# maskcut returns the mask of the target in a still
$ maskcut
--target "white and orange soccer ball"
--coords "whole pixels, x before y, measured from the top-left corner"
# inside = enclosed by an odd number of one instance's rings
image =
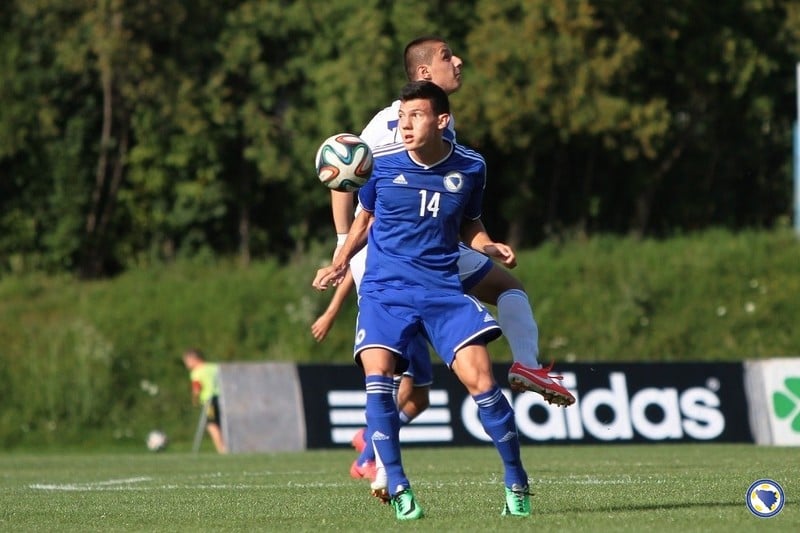
[[[339,133],[326,139],[318,148],[315,159],[317,173],[320,181],[330,189],[345,192],[350,192],[359,189],[369,178],[372,172],[373,164],[372,151],[365,141],[356,135],[349,133]]]

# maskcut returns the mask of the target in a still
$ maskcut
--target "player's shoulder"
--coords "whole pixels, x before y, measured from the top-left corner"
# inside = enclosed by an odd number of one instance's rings
[[[369,122],[361,132],[360,137],[373,149],[379,146],[390,143],[394,141],[394,133],[397,129],[400,101],[396,100],[390,105],[378,112]]]
[[[398,155],[406,151],[404,143],[400,142],[396,142],[378,147],[373,150],[373,157],[374,161],[382,161],[396,159]]]
[[[406,149],[402,142],[396,142],[375,148],[373,151],[373,168],[372,179],[382,179],[401,171],[403,165],[407,163]]]
[[[456,142],[454,145],[454,152],[460,156],[465,158],[472,159],[479,161],[485,161],[483,155],[479,152],[465,145]]]
[[[454,148],[453,152],[455,156],[461,160],[469,162],[476,166],[485,168],[486,164],[483,155],[477,151],[459,143],[454,143]]]

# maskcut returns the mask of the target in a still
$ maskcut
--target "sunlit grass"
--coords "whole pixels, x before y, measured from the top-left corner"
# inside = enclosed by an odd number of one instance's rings
[[[366,482],[349,479],[347,470],[353,454],[344,450],[281,454],[219,456],[206,453],[196,455],[180,452],[125,454],[11,454],[0,456],[0,529],[10,531],[364,531],[407,529],[418,531],[461,531],[542,530],[568,532],[655,531],[800,531],[800,514],[794,501],[800,492],[800,467],[795,449],[746,445],[675,445],[529,446],[522,449],[533,492],[533,516],[526,519],[500,517],[503,501],[500,461],[491,447],[457,448],[413,448],[404,451],[407,472],[427,516],[417,523],[397,524],[390,507],[381,505],[368,495]],[[745,507],[745,493],[750,483],[765,476],[783,485],[787,502],[781,514],[771,519],[756,519]]]

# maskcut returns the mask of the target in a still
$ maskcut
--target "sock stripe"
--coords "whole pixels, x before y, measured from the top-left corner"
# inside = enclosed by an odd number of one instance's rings
[[[496,386],[488,392],[474,396],[474,400],[479,407],[490,407],[496,404],[501,401],[502,395],[502,391]]]
[[[366,394],[388,394],[393,395],[394,391],[394,381],[392,377],[386,377],[378,375],[371,375],[366,377],[365,382]]]
[[[366,394],[393,394],[393,387],[390,385],[378,383],[370,383],[366,385]]]

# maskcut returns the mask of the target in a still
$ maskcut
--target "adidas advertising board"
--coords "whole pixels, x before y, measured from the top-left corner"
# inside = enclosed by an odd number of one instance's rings
[[[556,369],[564,376],[563,384],[575,394],[578,403],[566,409],[549,405],[536,393],[512,394],[507,387],[506,376],[509,364],[494,364],[494,373],[515,410],[518,431],[523,443],[567,443],[718,442],[752,442],[744,384],[744,372],[742,363],[689,363],[675,364],[628,363],[624,364],[559,364]],[[298,367],[304,405],[308,449],[348,445],[353,434],[364,425],[364,380],[359,368],[354,365],[330,366],[302,365]],[[475,404],[454,375],[444,365],[434,365],[434,381],[431,393],[431,406],[416,420],[401,429],[401,440],[404,444],[443,445],[474,445],[489,440],[479,422]]]

